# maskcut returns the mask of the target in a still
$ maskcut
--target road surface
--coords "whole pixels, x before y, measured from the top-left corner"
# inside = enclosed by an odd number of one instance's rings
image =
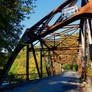
[[[79,79],[80,75],[79,77],[78,73],[70,71],[68,72],[64,72],[63,74],[52,77],[51,77],[44,79],[41,80],[37,82],[30,82],[32,83],[29,82],[23,85],[16,87],[9,88],[3,91],[4,92],[85,92],[83,90],[83,86],[81,86],[80,82],[79,84]]]

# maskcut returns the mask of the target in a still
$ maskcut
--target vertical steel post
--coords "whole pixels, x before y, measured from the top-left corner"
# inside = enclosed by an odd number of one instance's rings
[[[43,50],[41,46],[40,52],[40,65],[41,77],[42,79],[42,72],[43,74],[42,68],[43,70],[42,59],[42,50]],[[41,43],[39,44],[41,45]]]
[[[55,54],[53,50],[53,63],[52,61],[53,67],[52,66],[53,70],[53,74],[55,75],[56,73],[54,63],[55,65],[54,61],[55,63]]]
[[[54,48],[55,46],[55,34],[54,36]]]
[[[86,28],[87,30],[86,19],[84,19],[83,26],[83,28],[81,32],[82,42],[82,48],[83,62],[83,69],[82,73],[83,71],[82,77],[83,75],[83,81],[86,81],[87,79],[87,55],[88,51],[87,46],[88,48],[87,41],[88,41],[87,36],[87,32]]]
[[[50,63],[50,50],[48,48],[48,67]]]
[[[87,26],[88,38],[88,55],[89,53],[88,59],[90,60],[88,60],[91,64],[91,69],[92,67],[92,40],[91,27],[91,20],[88,20],[87,18]]]
[[[52,73],[51,71],[52,75],[54,75],[53,67],[53,63],[51,53],[50,49],[49,51],[49,56],[51,63]]]
[[[86,73],[87,65],[86,67],[87,63],[87,62],[86,49],[87,51],[86,44],[86,39],[87,41],[86,36],[86,28],[85,19],[81,19],[81,34],[80,34],[82,46],[82,64],[83,62],[82,69],[83,67],[82,72],[82,73],[81,77],[83,81],[86,80]],[[87,0],[81,0],[81,5],[82,7],[87,4]]]
[[[35,62],[38,73],[40,79],[41,77],[41,76],[38,65],[36,56],[35,51],[33,44],[34,43],[31,43],[31,47],[32,49]]]
[[[46,67],[47,74],[49,77],[49,73],[47,63],[45,56],[44,54],[44,59]]]
[[[46,69],[48,75],[49,77],[48,66],[47,68],[47,63],[44,52],[43,47],[42,41],[41,43],[40,41],[41,45],[41,46],[44,58]]]
[[[82,41],[81,39],[82,43],[82,60],[83,64],[82,66],[83,70],[82,68],[82,73],[81,78],[83,82],[85,79],[85,45],[84,32],[84,26],[83,29],[81,31],[81,37]]]
[[[87,42],[88,44],[87,40],[88,42],[87,35],[87,29],[86,31],[87,27],[87,24],[86,19],[84,23],[86,24],[84,25],[85,27],[84,31],[86,32],[84,32],[85,36],[84,41],[85,39],[85,72],[84,77],[85,75],[84,79],[86,82],[87,78],[87,60],[88,48],[87,50],[88,45]]]
[[[82,45],[82,53],[83,59],[82,57],[83,63],[83,68],[84,66],[85,58],[84,53],[85,49],[84,51],[85,47],[84,49],[84,36],[83,31],[82,29],[81,33]]]
[[[53,67],[54,69],[52,57],[51,54],[51,53],[50,51],[50,55],[51,63],[52,71],[52,75],[54,75],[54,70]]]
[[[79,32],[79,56],[78,56],[78,70],[80,74],[82,73],[82,65],[83,63],[82,63],[82,39],[81,39],[81,28]],[[81,21],[81,20],[80,20]],[[81,23],[81,22],[80,23]]]
[[[80,52],[79,63],[79,72],[81,75],[82,71],[82,64],[83,66],[82,57],[82,47],[80,47],[79,54]]]
[[[50,56],[50,50],[48,48],[48,67],[49,77],[51,74],[50,67],[51,63]]]
[[[26,77],[27,75],[26,79],[29,80],[29,45],[27,45],[26,58]]]

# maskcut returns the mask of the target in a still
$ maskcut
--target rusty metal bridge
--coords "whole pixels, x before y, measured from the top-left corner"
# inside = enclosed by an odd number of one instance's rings
[[[10,57],[8,61],[3,70],[1,77],[1,83],[3,80],[3,75],[7,75],[16,57],[22,48],[26,46],[27,47],[27,51],[26,62],[27,63],[26,68],[26,72],[27,80],[29,80],[29,52],[32,52],[33,54],[39,78],[42,78],[42,67],[43,57],[45,60],[45,64],[48,77],[49,76],[58,74],[62,73],[61,68],[63,63],[71,63],[73,55],[77,57],[78,70],[84,80],[88,79],[87,78],[87,68],[88,62],[90,59],[92,65],[92,35],[91,31],[92,29],[91,25],[92,13],[92,0],[81,0],[81,7],[77,7],[76,4],[79,1],[77,0],[67,0],[58,7],[52,11],[38,22],[33,26],[32,27],[27,29],[21,39],[19,43]],[[38,63],[36,55],[36,52],[40,52],[40,68],[38,67]],[[39,41],[40,45],[39,48],[34,48],[35,46]],[[49,65],[52,69],[52,71],[49,70],[49,67],[48,67],[46,62],[50,62],[49,63]],[[72,56],[71,57],[68,61],[67,58],[68,56]],[[48,61],[46,59],[48,56]],[[31,47],[29,46],[30,44],[31,46]],[[58,68],[58,69],[55,68],[59,67]],[[54,23],[53,21],[54,19]],[[76,35],[77,33],[77,37]],[[72,44],[71,42],[72,40]],[[61,61],[62,59],[62,63]],[[92,66],[90,67],[92,68]]]

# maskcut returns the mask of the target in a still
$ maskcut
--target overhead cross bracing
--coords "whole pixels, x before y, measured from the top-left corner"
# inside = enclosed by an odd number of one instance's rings
[[[82,66],[85,71],[83,75],[86,80],[87,67],[87,63],[88,59],[92,60],[92,56],[91,51],[92,48],[91,43],[92,45],[91,36],[91,21],[90,23],[92,16],[92,1],[90,0],[81,0],[81,7],[75,7],[76,4],[78,0],[67,0],[58,7],[52,11],[38,22],[33,26],[32,27],[27,29],[21,39],[19,43],[10,57],[8,61],[3,70],[1,77],[1,83],[3,80],[3,75],[7,75],[16,57],[20,51],[24,46],[27,46],[27,65],[29,61],[29,54],[28,54],[30,51],[34,53],[33,54],[39,78],[42,78],[42,58],[44,57],[46,68],[49,77],[51,74],[47,65],[47,61],[46,56],[48,56],[48,62],[51,64],[49,64],[52,68],[52,72],[53,76],[56,72],[53,63],[56,62],[60,62],[56,65],[59,67],[58,72],[58,73],[61,72],[61,64],[66,63],[71,63],[72,59],[72,57],[74,57],[78,58],[79,71],[83,72],[82,71]],[[41,66],[39,70],[37,59],[36,56],[36,51],[39,51],[41,55],[40,59],[41,63]],[[40,43],[40,48],[35,49],[34,43],[35,41],[39,41]],[[65,12],[63,16],[62,12],[64,10],[67,12],[67,10],[69,10],[68,12],[71,13],[69,16]],[[27,69],[27,79],[29,79],[29,75],[28,66]],[[56,18],[55,22],[53,24],[51,23],[54,17]],[[74,10],[71,12],[71,8],[72,6]],[[68,58],[71,54],[71,58],[69,60]],[[58,17],[55,16],[59,13]],[[87,53],[89,53],[89,57],[88,55]],[[28,46],[31,45],[31,47]],[[62,63],[61,61],[62,59]],[[76,8],[78,9],[75,9]],[[65,62],[66,61],[68,62]]]

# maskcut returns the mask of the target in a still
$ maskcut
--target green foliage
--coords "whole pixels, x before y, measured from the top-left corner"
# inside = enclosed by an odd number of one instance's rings
[[[5,53],[0,53],[0,67],[3,67],[7,62],[9,55]]]
[[[92,73],[90,72],[91,66],[89,63],[87,66],[88,74]]]
[[[8,51],[12,51],[12,50],[18,41],[19,37],[20,36],[22,27],[23,27],[20,23],[25,17],[24,13],[25,14],[28,14],[30,10],[29,8],[31,7],[28,5],[32,5],[29,3],[27,6],[27,1],[30,1],[28,0],[23,0],[25,1],[21,0],[12,0],[14,1],[10,0],[0,0],[0,43],[1,41],[0,46],[0,50],[2,50],[4,48],[8,50]],[[28,9],[25,9],[26,8]]]
[[[70,70],[77,71],[78,69],[78,65],[76,64],[64,64],[62,68],[65,70]]]
[[[30,17],[27,15],[33,12],[33,8],[35,7],[34,5],[34,1],[36,0],[0,0],[0,63],[3,64],[1,63],[6,63],[6,59],[4,58],[8,58],[2,53],[2,50],[6,50],[8,53],[8,54],[12,52],[12,51],[16,46],[19,40],[20,36],[22,32],[21,30],[22,30],[24,25],[21,24],[21,23],[24,19]]]
[[[35,0],[0,0],[0,43],[1,41],[0,46],[1,51],[3,48],[4,48],[8,50],[8,51],[12,51],[12,50],[16,45],[17,41],[18,42],[21,32],[21,31],[23,27],[23,25],[21,25],[21,21],[25,19],[28,14],[32,13],[34,5],[33,6],[33,1]]]

